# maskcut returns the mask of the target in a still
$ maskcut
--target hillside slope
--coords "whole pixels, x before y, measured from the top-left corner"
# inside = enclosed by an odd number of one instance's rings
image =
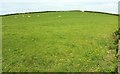
[[[16,72],[20,71],[23,72],[25,71],[30,72],[34,71],[35,72],[46,72],[44,71],[51,72],[62,72],[60,71],[68,72],[66,71],[75,72],[99,72],[97,71],[111,72],[115,70],[116,64],[116,60],[115,55],[116,51],[114,43],[112,34],[116,31],[117,27],[117,16],[103,14],[84,12],[48,12],[46,13],[22,14],[18,15],[4,16],[2,17],[3,23],[3,51],[3,71],[6,72]]]

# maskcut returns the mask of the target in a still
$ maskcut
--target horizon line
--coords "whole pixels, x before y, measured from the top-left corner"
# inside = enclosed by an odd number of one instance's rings
[[[119,13],[114,13],[101,11],[94,11],[90,10],[92,11],[88,10],[51,10],[45,11],[47,10],[43,11],[36,11],[26,12],[28,11],[24,12],[18,12],[12,13],[0,14],[0,16],[15,15],[20,14],[28,14],[35,13],[39,13],[52,12],[64,12],[67,11],[65,12],[70,11],[68,12],[73,11],[82,12],[86,12],[99,13],[112,15],[119,15]]]

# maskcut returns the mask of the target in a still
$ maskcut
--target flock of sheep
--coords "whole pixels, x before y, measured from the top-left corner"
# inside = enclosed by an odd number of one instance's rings
[[[30,18],[32,16],[28,15],[27,17]],[[59,15],[58,15],[59,18],[63,16]],[[25,17],[25,15],[22,15],[22,17]],[[36,15],[39,17],[41,15]],[[15,18],[17,18],[16,16]]]
[[[59,15],[58,14],[58,18],[61,18],[63,16]],[[28,15],[27,17],[30,18],[32,16]],[[22,17],[25,17],[25,15],[22,15]],[[39,17],[41,15],[36,15]],[[81,11],[84,12],[84,11],[85,10]],[[95,13],[94,15],[96,15]],[[17,18],[16,16],[15,18]],[[47,13],[46,12],[46,14],[47,14]],[[82,16],[83,16],[83,15],[82,14]]]

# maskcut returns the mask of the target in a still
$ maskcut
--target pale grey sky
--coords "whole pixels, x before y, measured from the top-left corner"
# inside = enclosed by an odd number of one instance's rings
[[[60,10],[87,10],[96,11],[105,12],[114,13],[118,13],[118,1],[120,0],[18,0],[20,1],[16,0],[1,0],[0,3],[1,7],[0,5],[0,15],[5,14],[24,12],[42,11]]]

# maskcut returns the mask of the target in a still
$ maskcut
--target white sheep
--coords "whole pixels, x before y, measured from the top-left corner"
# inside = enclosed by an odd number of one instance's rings
[[[58,17],[62,17],[60,14]]]
[[[24,15],[21,16],[24,17]]]
[[[27,16],[30,18],[32,16]]]

